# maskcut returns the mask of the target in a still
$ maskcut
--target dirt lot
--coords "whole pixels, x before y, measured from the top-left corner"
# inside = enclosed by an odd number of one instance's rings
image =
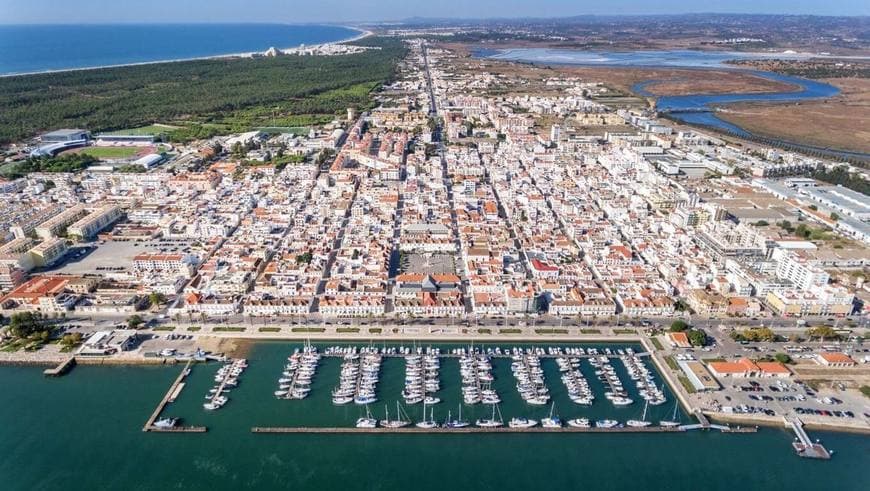
[[[731,71],[709,70],[692,70],[691,76],[684,76],[676,74],[661,81],[649,84],[645,87],[646,91],[655,95],[714,94],[731,93],[757,93],[795,91],[799,90],[798,86],[767,79],[750,74]]]
[[[196,339],[196,345],[204,350],[216,353],[223,353],[229,357],[237,358],[238,357],[247,357],[254,342],[248,339],[230,338],[225,338],[206,336],[201,336]]]
[[[728,106],[727,110],[716,114],[721,118],[745,128],[753,133],[821,146],[829,146],[863,152],[870,152],[870,79],[845,78],[823,80],[840,88],[843,93],[830,99],[792,104],[737,104]]]

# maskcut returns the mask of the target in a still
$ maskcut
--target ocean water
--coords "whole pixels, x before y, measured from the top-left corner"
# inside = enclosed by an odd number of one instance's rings
[[[209,426],[206,434],[154,434],[140,432],[143,423],[183,367],[77,367],[64,378],[44,378],[38,368],[1,367],[0,378],[3,394],[0,409],[0,487],[4,490],[78,490],[111,489],[146,490],[187,489],[233,490],[248,489],[347,490],[522,490],[535,489],[644,490],[867,489],[870,440],[867,436],[810,432],[837,453],[829,462],[799,459],[790,448],[791,435],[780,428],[765,428],[756,434],[730,435],[711,432],[676,434],[579,434],[279,435],[251,434],[251,426],[350,424],[361,412],[356,406],[333,407],[328,393],[337,382],[339,359],[323,359],[308,400],[279,402],[272,395],[285,358],[299,343],[258,343],[248,357],[251,363],[223,410],[206,412],[200,407],[218,364],[196,365],[181,396],[165,413],[185,418],[185,424]],[[543,362],[547,381],[561,417],[610,415],[623,420],[639,414],[638,404],[617,410],[601,399],[589,411],[568,404],[553,362]],[[530,409],[518,399],[507,360],[493,363],[505,419],[521,414],[538,417],[549,408]],[[383,417],[383,402],[393,404],[401,392],[404,362],[392,358],[383,364],[378,404],[371,408],[376,417]],[[437,420],[459,400],[458,362],[446,359],[441,368],[443,403],[434,409]],[[485,410],[479,407],[462,415],[472,420]],[[656,409],[669,413],[670,402]],[[420,407],[408,410],[415,419]],[[586,374],[597,392],[596,381]]]
[[[360,31],[339,26],[267,24],[143,24],[136,25],[0,25],[0,74],[24,73],[64,69],[83,68],[192,58],[267,50],[271,47],[286,48],[344,40],[356,36]]]

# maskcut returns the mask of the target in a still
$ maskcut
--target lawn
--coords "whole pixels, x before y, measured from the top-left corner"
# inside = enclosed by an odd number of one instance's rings
[[[159,326],[152,329],[155,331],[173,331],[177,328],[174,326]]]
[[[601,334],[601,331],[598,329],[584,328],[579,331],[583,334]]]
[[[369,333],[376,334],[381,334],[383,330],[382,328],[369,328]]]
[[[678,376],[678,378],[681,384],[688,393],[691,394],[695,393],[696,391],[695,387],[692,384],[688,379],[687,377],[683,376]]]
[[[213,332],[242,332],[246,331],[246,328],[242,327],[241,327],[218,326],[213,329]]]
[[[81,150],[79,153],[86,154],[98,159],[119,159],[130,158],[136,155],[141,149],[138,147],[100,147],[92,146]]]
[[[360,332],[360,328],[352,327],[340,327],[335,330],[339,333],[356,333]]]
[[[325,332],[325,328],[305,327],[294,327],[296,328],[292,328],[292,332],[297,332],[316,333],[320,333]]]
[[[492,334],[492,330],[488,328],[479,328],[478,331],[481,334]]]
[[[634,329],[618,328],[613,330],[615,334],[635,334],[638,332]]]
[[[535,329],[536,334],[568,334],[568,330],[566,329],[552,329],[546,328],[548,329]]]
[[[276,327],[260,327],[257,331],[264,333],[273,333],[280,332],[282,328]]]
[[[651,341],[654,347],[658,350],[662,350],[664,349],[661,343],[657,338],[653,337],[652,336]]]
[[[201,330],[201,326],[192,326],[187,329],[190,332],[197,332]]]
[[[510,328],[506,328],[504,329],[500,329],[499,332],[501,334],[519,334],[523,331],[520,329]]]

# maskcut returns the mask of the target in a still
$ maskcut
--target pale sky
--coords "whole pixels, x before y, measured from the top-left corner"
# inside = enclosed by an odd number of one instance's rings
[[[658,14],[704,12],[809,14],[830,15],[870,15],[870,0],[707,0],[594,0],[386,0],[0,0],[0,24],[31,23],[150,23],[193,22],[276,22],[287,23],[398,20],[410,17],[488,18],[497,17],[556,17],[589,14],[603,15],[626,14]]]

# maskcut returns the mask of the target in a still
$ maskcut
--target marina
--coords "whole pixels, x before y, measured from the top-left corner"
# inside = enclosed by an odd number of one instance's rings
[[[673,398],[657,372],[646,365],[647,356],[639,346],[473,346],[317,345],[309,343],[292,349],[290,356],[284,357],[275,400],[296,400],[305,413],[278,408],[272,424],[254,426],[254,433],[307,433],[402,432],[406,433],[545,432],[681,432],[712,429],[724,432],[753,432],[757,429],[712,425],[703,417],[698,424],[681,422],[691,418],[678,414],[679,404],[652,411]],[[201,409],[206,413],[214,412],[229,402],[228,392],[239,386],[239,378],[248,366],[246,359],[230,359],[218,367]],[[146,424],[146,431],[187,431],[171,418],[158,419],[167,404],[181,398],[190,371],[190,361]],[[626,412],[625,407],[633,405],[636,398],[644,401],[643,407]],[[609,400],[611,404],[593,405],[597,395]],[[327,417],[313,424],[309,416],[316,413]],[[262,398],[265,394],[259,392],[246,397]],[[598,384],[589,384],[590,372]],[[631,380],[635,383],[623,385],[624,380]]]
[[[141,432],[142,424],[176,380],[185,364],[135,367],[80,365],[71,376],[58,379],[44,377],[40,367],[4,367],[0,374],[9,402],[0,409],[5,418],[19,417],[21,424],[4,426],[0,446],[8,458],[0,467],[10,490],[44,488],[44,467],[27,465],[31,451],[61,463],[66,472],[81,472],[80,482],[65,489],[117,488],[133,474],[146,480],[144,487],[164,489],[174,486],[220,490],[294,486],[300,488],[357,489],[362,486],[348,485],[348,477],[363,472],[369,478],[395,486],[442,490],[445,486],[499,490],[527,489],[546,476],[554,486],[570,489],[579,482],[604,479],[625,490],[642,480],[649,488],[696,489],[683,483],[701,467],[711,476],[704,489],[723,490],[732,488],[736,479],[753,490],[771,478],[790,490],[821,486],[832,476],[860,467],[867,452],[866,436],[810,430],[811,437],[838,451],[833,459],[823,462],[798,457],[789,447],[794,435],[782,425],[748,434],[754,427],[729,432],[620,429],[568,430],[568,420],[581,418],[626,420],[641,415],[640,405],[614,409],[601,395],[603,389],[587,362],[578,367],[598,398],[592,406],[573,404],[560,378],[556,359],[541,358],[556,414],[565,422],[563,430],[529,429],[443,429],[420,431],[415,428],[358,430],[352,425],[365,411],[365,406],[331,404],[331,391],[338,381],[342,358],[323,356],[309,396],[300,402],[274,398],[275,382],[290,353],[303,342],[256,343],[249,351],[237,354],[250,360],[242,383],[232,392],[232,401],[219,411],[202,410],[202,393],[210,387],[220,363],[193,363],[182,392],[160,417],[183,417],[183,424],[209,427],[206,433]],[[457,415],[461,400],[458,357],[441,356],[439,404],[432,407],[438,424],[448,418],[471,422],[492,414],[489,405],[462,406],[462,416]],[[498,358],[493,359],[494,384],[504,400],[499,404],[506,418],[520,416],[541,421],[550,414],[550,406],[526,406],[515,389],[509,362]],[[404,359],[385,358],[378,388],[382,401],[369,407],[376,419],[384,418],[384,404],[389,404],[391,416],[404,387]],[[411,454],[456,470],[420,486],[420,470],[382,464],[399,461]],[[676,419],[683,424],[698,421],[676,406],[668,386],[662,386],[670,402],[649,408],[649,421]],[[70,420],[85,421],[94,414],[109,411],[113,417],[105,418],[97,433],[91,425],[69,425]],[[318,473],[315,485],[298,471],[320,465],[344,471]],[[41,416],[58,404],[68,407],[68,418],[45,418]],[[504,469],[516,464],[519,455],[524,455],[525,472],[506,476]],[[140,466],[129,464],[132,458],[161,469],[160,473],[142,473]],[[842,489],[861,489],[862,478],[840,482]],[[407,409],[414,421],[422,420],[422,403]],[[64,455],[88,455],[66,467]],[[763,460],[765,473],[745,472]],[[50,438],[66,427],[70,440]],[[114,397],[127,386],[137,387],[124,397]],[[460,346],[439,345],[443,355]],[[625,462],[632,462],[632,473],[623,473]],[[687,454],[697,465],[683,466]],[[245,469],[265,470],[253,477]],[[617,361],[614,368],[628,381]],[[287,452],[293,447],[305,448],[304,452]],[[670,469],[666,480],[662,477],[662,468]],[[108,465],[118,472],[100,472]],[[44,431],[38,440],[29,436]],[[319,344],[321,354],[329,345]]]

